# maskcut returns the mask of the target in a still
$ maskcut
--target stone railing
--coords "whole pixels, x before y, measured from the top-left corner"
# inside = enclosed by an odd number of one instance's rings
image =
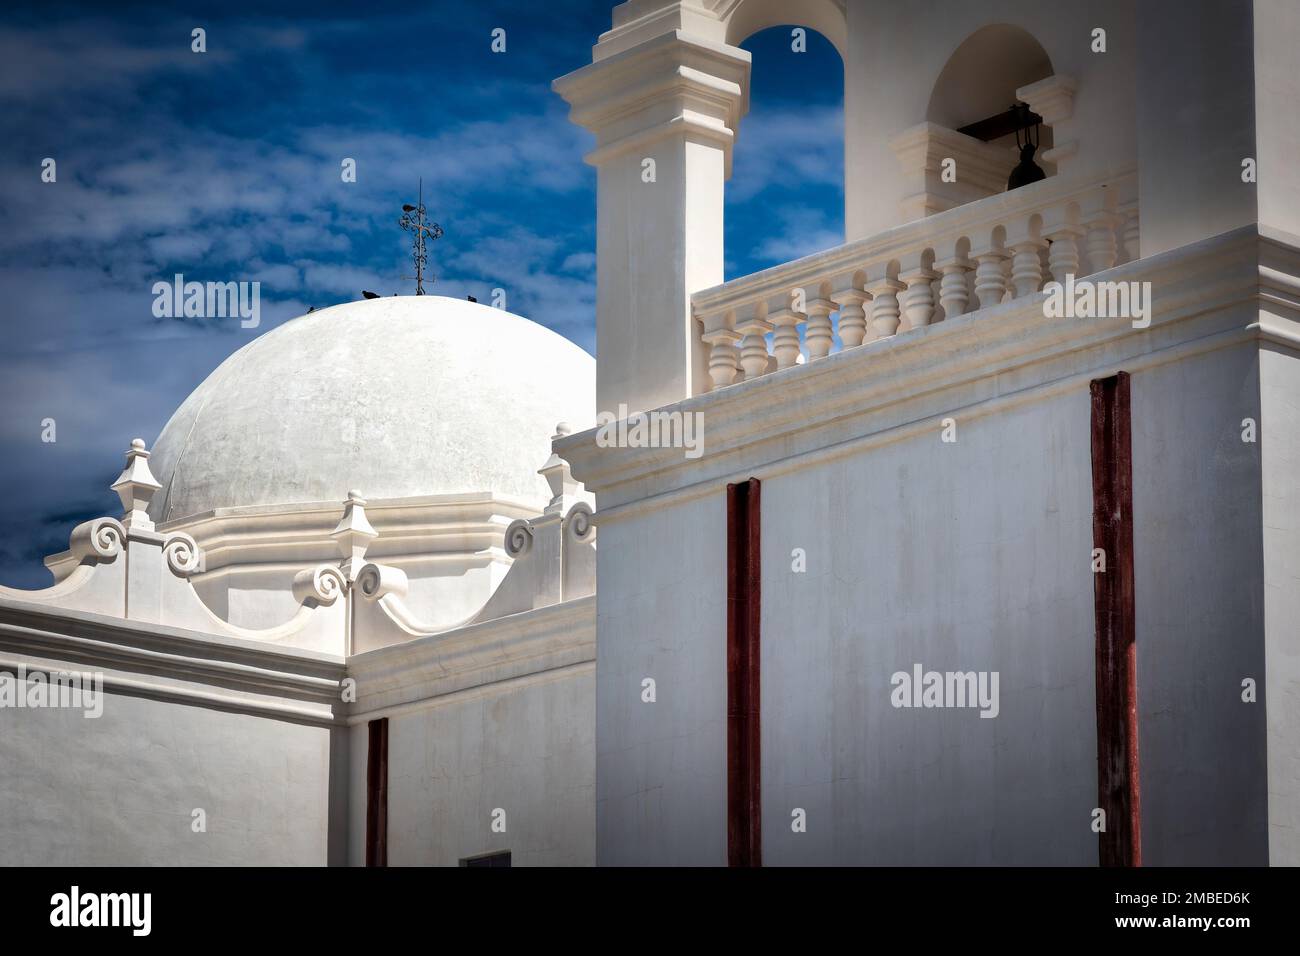
[[[1090,275],[1139,257],[1136,173],[1127,169],[1105,179],[1083,182],[1055,177],[903,225],[872,236],[697,292],[692,298],[713,390],[828,356],[838,338],[842,350],[860,348],[870,343],[1040,291],[1046,281]]]

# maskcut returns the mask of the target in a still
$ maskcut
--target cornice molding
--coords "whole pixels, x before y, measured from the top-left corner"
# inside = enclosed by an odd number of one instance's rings
[[[664,139],[683,135],[715,144],[725,151],[729,167],[731,144],[740,121],[748,109],[750,55],[745,51],[674,29],[554,80],[551,88],[570,104],[570,120],[596,134],[597,148],[584,158],[591,165],[602,165],[633,150],[645,150]]]
[[[356,724],[391,710],[434,706],[449,695],[540,680],[593,668],[596,651],[596,601],[594,595],[343,658],[318,652],[278,649],[264,644],[158,625],[147,625],[84,612],[0,599],[0,668],[102,673],[104,691],[318,725]],[[357,702],[344,704],[342,681],[348,676],[356,680]]]
[[[650,505],[649,499],[695,487],[702,493],[739,474],[795,460],[852,441],[913,425],[931,425],[933,416],[1014,394],[1027,394],[1073,376],[1077,368],[1108,369],[1224,333],[1229,340],[1264,337],[1257,325],[1258,308],[1268,291],[1261,277],[1261,237],[1253,225],[1087,277],[1091,282],[1152,281],[1154,305],[1151,327],[1140,331],[1124,320],[1046,319],[1043,314],[1044,292],[884,339],[666,406],[664,410],[703,415],[703,457],[687,461],[681,449],[599,447],[596,428],[555,441],[555,451],[571,462],[573,474],[598,496],[597,524]],[[1300,276],[1300,249],[1267,239],[1272,270]],[[1300,330],[1274,319],[1271,334],[1277,337]]]
[[[504,533],[512,521],[537,515],[545,506],[545,498],[529,501],[480,493],[368,500],[367,513],[380,533],[370,546],[370,555],[391,561],[456,559],[478,564],[506,560],[501,549]],[[337,559],[337,548],[330,536],[339,520],[339,502],[313,502],[218,509],[159,524],[161,534],[188,534],[204,551],[204,567],[194,578],[199,582],[221,573],[249,567],[299,566]],[[58,578],[76,567],[81,557],[70,550],[46,558],[45,563]]]
[[[341,684],[347,669],[342,657],[310,651],[279,648],[262,643],[190,631],[160,624],[147,624],[86,612],[0,599],[0,667],[10,670],[23,663],[30,669],[103,672],[105,691],[170,700],[244,713],[321,724],[337,723],[342,713]]]
[[[563,668],[594,662],[596,654],[596,597],[591,596],[520,613],[352,656],[348,663],[348,674],[356,680],[358,697],[348,719],[351,724],[381,716],[386,710],[418,704],[432,705],[439,698],[471,689],[517,680]]]

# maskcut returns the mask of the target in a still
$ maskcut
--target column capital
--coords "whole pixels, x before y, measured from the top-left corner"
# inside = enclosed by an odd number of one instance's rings
[[[646,150],[663,139],[679,136],[715,143],[725,152],[727,176],[731,167],[731,147],[741,118],[747,112],[751,58],[746,50],[672,29],[554,80],[552,88],[570,104],[570,120],[595,134],[598,146],[584,160],[597,167],[629,152]]]

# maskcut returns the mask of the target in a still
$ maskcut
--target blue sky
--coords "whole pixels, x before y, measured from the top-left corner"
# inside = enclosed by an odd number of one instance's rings
[[[41,557],[66,548],[68,533],[79,520],[121,510],[108,490],[131,437],[154,441],[174,409],[225,357],[256,336],[308,310],[359,298],[361,290],[409,293],[409,241],[395,220],[423,176],[426,203],[447,234],[430,248],[435,293],[489,299],[492,288],[505,288],[510,309],[545,325],[595,353],[594,170],[581,162],[591,137],[567,121],[565,104],[550,91],[550,80],[590,62],[590,47],[610,23],[610,2],[491,2],[142,4],[118,1],[111,5],[47,2],[6,6],[0,19],[0,190],[0,583],[27,588],[50,583]],[[773,28],[744,43],[755,57],[751,112],[742,125],[727,200],[727,275],[738,276],[842,241],[842,66],[828,42],[810,34],[808,53],[792,53],[789,28]],[[262,324],[243,330],[237,320],[155,319],[152,284],[179,272],[192,281],[260,280]],[[190,51],[192,28],[207,30],[207,53]],[[58,182],[40,182],[43,158],[56,159]],[[507,52],[491,52],[491,30],[506,29]],[[357,182],[341,182],[340,162],[356,159]],[[56,442],[41,442],[41,421],[56,421]]]

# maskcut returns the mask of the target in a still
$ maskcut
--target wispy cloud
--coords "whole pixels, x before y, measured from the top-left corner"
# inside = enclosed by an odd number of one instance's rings
[[[395,221],[422,176],[426,203],[447,234],[429,249],[436,293],[487,300],[500,287],[509,307],[595,352],[595,175],[580,159],[592,145],[548,88],[552,78],[589,62],[591,42],[609,25],[609,4],[556,0],[540,6],[497,0],[470,5],[369,0],[363,13],[347,3],[225,5],[190,16],[127,4],[108,17],[101,6],[61,0],[0,15],[0,151],[0,321],[7,345],[0,357],[0,477],[6,490],[0,509],[0,581],[36,583],[46,572],[26,565],[33,549],[61,550],[79,508],[113,510],[109,484],[131,437],[152,440],[184,397],[233,350],[309,308],[357,298],[362,290],[409,291],[409,241]],[[745,267],[777,260],[835,233],[837,211],[822,219],[800,212],[800,195],[835,211],[842,173],[841,116],[834,104],[766,106],[756,78],[755,109],[742,128],[728,200],[728,253]],[[247,331],[235,319],[194,324],[153,317],[152,284],[179,272],[196,280],[255,280],[262,283],[262,325]],[[508,54],[490,53],[490,30],[508,29]],[[39,164],[47,156],[58,161],[58,183],[42,183]],[[205,26],[209,52],[191,53],[190,29]],[[40,421],[57,419],[58,443],[40,443]],[[357,182],[341,181],[342,159],[356,160]],[[818,92],[824,84],[811,74],[799,80]]]
[[[804,190],[818,186],[843,187],[843,109],[837,105],[814,105],[799,107],[786,107],[765,111],[756,111],[744,120],[737,141],[732,182],[728,183],[729,198],[743,202],[772,187]]]
[[[787,206],[775,210],[772,218],[773,231],[762,239],[750,251],[751,258],[774,265],[837,246],[843,242],[843,231],[841,221],[833,218],[822,208],[805,206]]]

